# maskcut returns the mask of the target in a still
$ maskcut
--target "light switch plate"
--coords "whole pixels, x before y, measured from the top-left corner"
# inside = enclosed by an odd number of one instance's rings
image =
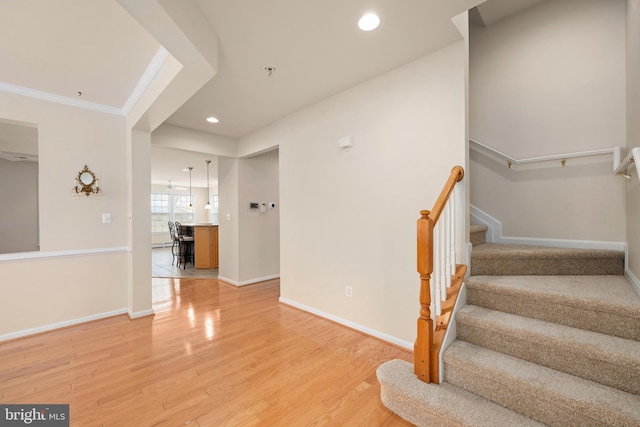
[[[111,214],[109,213],[103,213],[102,216],[102,223],[105,224],[111,223]]]

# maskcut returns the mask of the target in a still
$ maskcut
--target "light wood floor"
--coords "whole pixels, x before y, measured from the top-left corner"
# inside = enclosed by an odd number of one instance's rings
[[[277,280],[239,288],[210,279],[153,279],[155,316],[133,320],[120,316],[21,339],[0,343],[0,403],[70,404],[71,426],[309,426],[410,426],[382,405],[375,370],[384,361],[396,358],[411,361],[411,353],[363,334],[278,303],[279,284]]]

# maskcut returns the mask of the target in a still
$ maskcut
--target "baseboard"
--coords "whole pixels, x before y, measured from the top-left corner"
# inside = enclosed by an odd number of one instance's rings
[[[487,242],[495,243],[521,245],[554,247],[584,249],[596,249],[625,251],[627,244],[623,242],[596,241],[588,240],[557,239],[545,238],[519,237],[503,236],[502,231],[502,223],[498,220],[474,206],[471,204],[471,218],[473,223],[483,224],[488,227],[486,238]]]
[[[231,284],[238,287],[257,283],[266,281],[280,278],[279,274],[273,275],[261,277],[244,281],[240,281],[240,282],[220,276],[218,276],[218,280],[227,283]]]
[[[14,339],[36,334],[46,332],[92,321],[99,320],[120,315],[127,314],[129,310],[125,309],[113,310],[115,311],[106,312],[84,317],[38,327],[10,333],[2,335],[0,335],[0,342]]]
[[[128,312],[128,315],[130,319],[135,319],[143,317],[155,315],[155,313],[153,309],[148,309],[150,310],[146,310],[137,312]]]
[[[491,216],[485,212],[470,204],[470,215],[472,224],[479,224],[486,225],[488,228],[486,234],[486,241],[489,243],[493,243],[502,236],[502,223],[495,218]]]
[[[625,276],[632,286],[637,295],[640,297],[640,280],[627,268],[625,271]]]
[[[239,286],[239,282],[226,278],[222,276],[218,275],[218,280],[235,286]]]
[[[280,296],[279,301],[282,303],[290,306],[326,319],[363,333],[374,337],[408,350],[413,351],[413,343],[411,343],[381,332],[364,326],[351,321],[322,311],[288,299]]]

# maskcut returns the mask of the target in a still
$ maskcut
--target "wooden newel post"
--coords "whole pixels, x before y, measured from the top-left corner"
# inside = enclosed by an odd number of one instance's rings
[[[431,252],[433,245],[433,231],[434,223],[430,216],[430,211],[424,209],[421,213],[421,217],[417,222],[417,270],[420,276],[421,281],[420,290],[420,316],[417,321],[417,337],[414,346],[414,372],[419,379],[428,383],[431,382],[430,367],[430,353],[433,342],[433,322],[431,318],[430,307],[431,299],[430,284],[430,280],[433,269],[433,256]]]

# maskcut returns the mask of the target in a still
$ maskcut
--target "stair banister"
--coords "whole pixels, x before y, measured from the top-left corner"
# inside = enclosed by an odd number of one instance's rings
[[[460,166],[455,166],[451,171],[450,175],[431,211],[425,210],[420,212],[421,216],[417,222],[417,270],[420,276],[420,316],[417,321],[417,337],[414,346],[414,372],[421,381],[439,383],[439,346],[434,345],[436,333],[434,326],[434,320],[444,309],[440,303],[447,298],[448,294],[446,288],[452,284],[451,277],[455,274],[460,283],[466,269],[461,272],[455,267],[455,253],[453,248],[455,241],[453,236],[454,214],[453,205],[447,207],[447,203],[456,184],[464,178],[464,169]],[[438,231],[434,229],[444,211],[443,222],[448,222],[448,227],[441,227]],[[434,257],[434,237],[438,244],[439,257]],[[452,307],[447,306],[448,317],[451,315]],[[440,330],[440,336],[443,337],[444,331]],[[435,265],[437,273],[433,274]],[[434,279],[432,284],[432,274]]]

